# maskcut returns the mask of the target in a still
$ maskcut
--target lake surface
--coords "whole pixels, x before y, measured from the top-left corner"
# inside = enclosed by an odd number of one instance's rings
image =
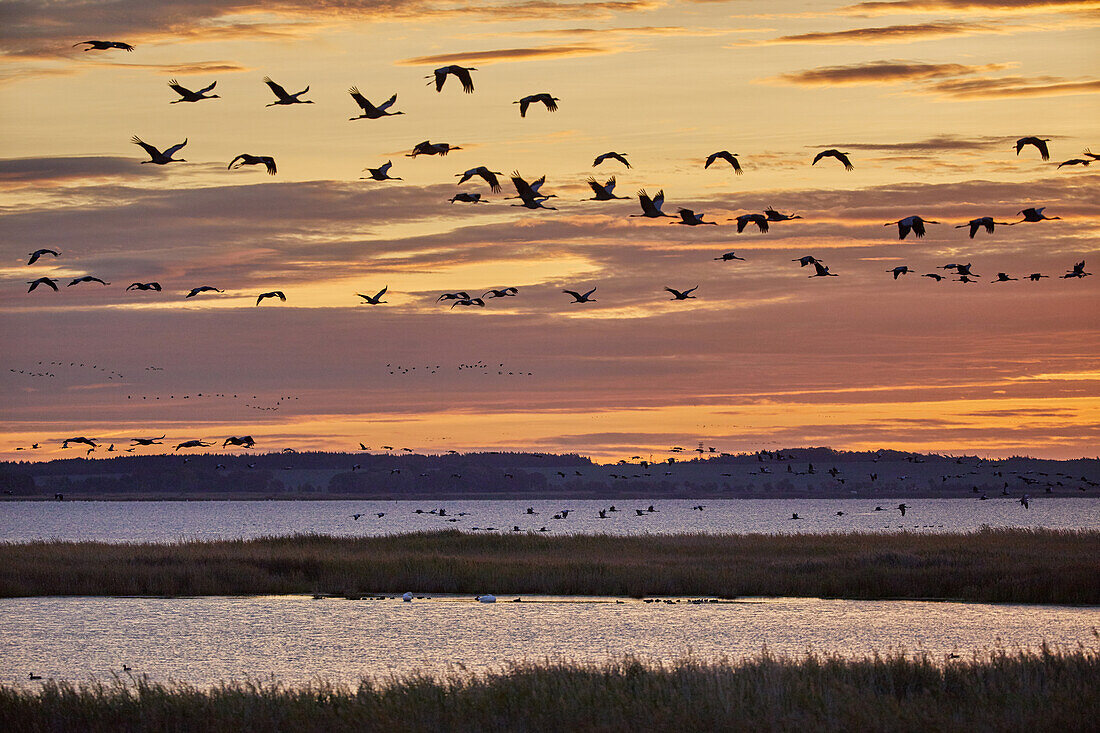
[[[419,501],[316,501],[0,502],[0,541],[60,540],[118,542],[161,542],[247,538],[269,535],[313,533],[341,536],[364,536],[446,529],[469,531],[546,531],[551,534],[585,533],[628,534],[692,532],[713,533],[770,533],[860,531],[970,532],[983,526],[1100,529],[1100,497],[1033,499],[1026,510],[1015,498],[998,496],[987,501],[975,499],[908,499],[904,517],[897,508],[902,500],[830,499],[698,500],[501,500],[433,502]],[[598,512],[614,505],[618,510],[601,519]],[[566,519],[553,519],[564,509],[571,509]],[[636,514],[652,505],[656,511]]]
[[[689,653],[700,659],[739,658],[759,653],[766,646],[771,653],[798,656],[809,650],[855,656],[894,650],[923,651],[937,657],[1003,648],[1036,647],[1044,640],[1055,645],[1095,647],[1100,608],[893,601],[857,601],[806,599],[756,599],[710,604],[669,603],[624,599],[526,597],[519,603],[503,598],[494,604],[477,603],[470,597],[441,597],[404,603],[400,599],[356,600],[286,596],[241,598],[25,598],[0,600],[0,681],[31,685],[30,672],[60,680],[108,679],[127,665],[134,674],[204,686],[223,680],[263,677],[293,683],[319,678],[352,683],[365,676],[497,669],[509,662],[560,659],[598,662],[628,653],[649,659],[672,661]]]

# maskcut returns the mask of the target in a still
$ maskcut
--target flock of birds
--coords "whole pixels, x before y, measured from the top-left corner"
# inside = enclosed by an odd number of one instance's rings
[[[643,188],[636,193],[641,212],[629,216],[652,219],[671,218],[673,224],[690,227],[720,224],[704,219],[705,213],[681,207],[675,216],[664,212],[665,197],[663,189],[651,197]],[[981,216],[954,227],[967,229],[971,240],[982,230],[992,235],[997,227],[1056,220],[1061,217],[1045,215],[1045,207],[1027,207],[1019,211],[1019,221],[999,221],[993,216]],[[511,205],[532,209],[557,210],[546,203],[557,195],[543,192],[546,176],[528,182],[518,171],[509,176],[519,202]],[[439,294],[435,302],[450,303],[449,308],[485,307],[488,301],[518,296],[519,288],[509,286],[480,293],[462,290]],[[762,212],[747,212],[732,219],[739,234],[751,226],[764,235],[776,224],[804,218],[769,207]],[[396,109],[397,93],[375,105],[354,86],[347,91],[361,113],[349,120],[373,120],[405,114]],[[473,67],[450,65],[439,68],[426,77],[439,93],[452,76],[467,94],[474,93]],[[187,139],[161,150],[135,135],[131,141],[145,151],[149,158],[140,162],[162,166],[187,160],[176,157],[188,143]],[[927,226],[941,223],[915,214],[883,225],[897,227],[899,240],[925,237]],[[170,103],[194,103],[221,98],[215,93],[216,81],[194,91],[172,79],[168,85],[179,97]],[[305,97],[310,86],[293,93],[267,76],[263,80],[275,98],[267,107],[314,103]],[[457,174],[458,186],[479,178],[495,193],[501,193],[503,173],[481,165]],[[228,162],[228,170],[261,165],[270,176],[278,173],[275,156],[241,153]],[[617,179],[613,175],[600,182],[592,175],[586,181],[592,192],[591,201],[626,200],[630,197],[615,195]],[[516,99],[521,117],[525,117],[535,104],[553,113],[561,100],[545,92]],[[415,145],[406,157],[446,156],[462,146],[425,140]],[[703,162],[704,170],[722,162],[738,175],[744,174],[738,154],[723,150],[708,155]],[[800,268],[813,266],[810,278],[837,277],[823,261],[812,254],[794,258]],[[969,263],[953,262],[938,267],[965,284],[979,279]],[[815,154],[810,166],[831,158],[850,171],[855,169],[848,152],[828,148]],[[85,51],[134,50],[133,46],[124,42],[91,40],[75,44]],[[1049,159],[1048,138],[1024,137],[1015,142],[1017,157],[1027,146],[1035,147],[1044,161]],[[563,289],[572,304],[596,303],[597,285],[589,288]],[[592,167],[614,162],[629,170],[632,166],[625,153],[610,151],[594,157]],[[391,175],[392,160],[374,168],[366,168],[368,180],[381,181],[403,180]],[[673,302],[695,299],[698,285],[688,288],[664,287]],[[27,266],[62,256],[57,249],[41,248],[29,254]],[[356,293],[362,304],[378,306],[386,303],[387,286],[375,293]],[[65,287],[97,285],[110,286],[110,282],[91,274],[72,278]],[[60,291],[58,279],[45,276],[29,281],[28,293],[40,288]],[[452,196],[450,203],[486,204],[480,193],[461,191]],[[188,288],[185,299],[227,291],[209,284]],[[163,286],[157,281],[129,283],[126,291],[163,292]],[[1068,159],[1057,166],[1087,166],[1100,158],[1086,149],[1082,158]],[[1076,280],[1091,275],[1080,260],[1059,277]],[[268,301],[287,302],[283,289],[258,293],[256,306]],[[896,280],[917,270],[901,264],[886,271]],[[734,250],[713,258],[721,262],[745,261]],[[174,449],[212,446],[200,439],[179,443]],[[1002,283],[1021,279],[1000,271],[992,283]],[[1029,273],[1023,279],[1034,282],[1051,276],[1042,273]],[[947,275],[930,271],[921,276],[941,282]],[[393,367],[390,374],[406,374],[417,367]],[[458,366],[489,372],[489,366],[481,363]],[[79,437],[64,442],[88,444],[94,451],[95,442]],[[52,376],[45,370],[32,376]],[[133,446],[154,445],[138,441]],[[500,364],[498,374],[506,372]]]
[[[671,223],[685,226],[720,225],[715,221],[704,220],[705,213],[681,207],[676,216],[662,212],[665,200],[663,190],[652,197],[643,189],[636,194],[642,211],[630,217],[678,219]],[[510,176],[520,208],[557,210],[545,203],[557,195],[540,191],[546,176],[529,182],[517,171]],[[992,235],[996,227],[1060,219],[1043,213],[1046,207],[1026,207],[1017,213],[1024,218],[1014,222],[997,221],[991,216],[978,217],[955,228],[968,228],[971,239],[982,229]],[[396,92],[383,102],[374,104],[354,86],[347,91],[361,113],[349,120],[373,120],[405,114],[393,108],[398,100]],[[472,73],[478,69],[454,64],[437,68],[424,78],[440,93],[452,76],[467,94],[475,92]],[[727,221],[735,222],[738,234],[752,224],[761,234],[768,232],[771,224],[803,218],[796,214],[783,214],[771,207],[762,212],[745,213]],[[465,291],[443,294],[437,299],[451,301],[451,307],[485,307],[487,299],[515,296],[519,289],[507,286],[477,296]],[[187,161],[176,156],[188,143],[187,139],[161,150],[135,135],[131,140],[148,154],[149,159],[140,162],[161,165]],[[293,93],[267,76],[263,80],[275,98],[267,107],[315,103],[305,97],[311,87]],[[194,91],[172,79],[168,85],[179,97],[170,103],[192,103],[221,98],[213,92],[216,81]],[[459,185],[480,177],[494,194],[502,192],[501,173],[479,165],[456,175]],[[897,227],[900,241],[911,233],[918,238],[925,236],[927,225],[940,223],[915,214],[884,225]],[[226,167],[231,170],[247,166],[261,166],[274,177],[278,170],[274,156],[240,153]],[[547,112],[556,112],[560,99],[544,91],[515,100],[524,119],[533,105],[542,105]],[[406,157],[445,156],[462,146],[425,140],[415,145]],[[629,198],[614,193],[617,182],[613,175],[602,183],[590,176],[587,180],[595,202]],[[739,176],[744,173],[737,154],[724,150],[709,154],[702,165],[706,169],[722,160]],[[133,45],[118,41],[88,40],[73,45],[86,51],[135,50]],[[830,148],[816,153],[810,165],[833,158],[849,172],[855,169],[848,152]],[[1017,156],[1028,146],[1034,147],[1044,161],[1049,160],[1048,138],[1025,136],[1015,142]],[[811,278],[838,276],[823,261],[811,255],[796,259],[802,266],[813,265]],[[370,174],[363,178],[378,181],[404,180],[391,175],[392,160],[374,168],[364,168]],[[563,289],[572,304],[595,303],[595,287],[584,290]],[[610,151],[594,157],[593,168],[612,160],[630,169],[631,165],[625,153]],[[970,271],[970,265],[948,264],[941,269],[955,270],[957,282],[970,283],[980,277]],[[375,294],[356,293],[362,304],[374,306],[385,304],[388,285]],[[1086,148],[1081,158],[1068,159],[1057,166],[1087,166],[1100,158]],[[664,288],[674,302],[694,299],[697,286],[688,289]],[[463,191],[452,196],[450,203],[486,203],[481,194]],[[59,280],[44,276],[28,282],[28,293],[42,286],[57,291]],[[288,296],[280,289],[257,294],[256,306],[268,300],[286,302]],[[160,282],[132,282],[125,290],[162,292]],[[193,298],[204,293],[225,293],[223,289],[208,285],[190,288],[184,298]],[[1073,279],[1088,276],[1083,261],[1077,263],[1060,278]],[[31,253],[28,265],[33,265],[45,256],[59,257],[59,251],[44,248]],[[87,275],[70,280],[67,287],[88,283],[111,284],[98,277]],[[904,264],[886,271],[896,279],[915,270]],[[713,259],[725,262],[746,259],[731,251]],[[1001,271],[993,283],[1020,280]],[[1034,282],[1050,276],[1040,273],[1029,273],[1023,278]],[[927,273],[923,276],[939,281],[945,278],[938,273]]]

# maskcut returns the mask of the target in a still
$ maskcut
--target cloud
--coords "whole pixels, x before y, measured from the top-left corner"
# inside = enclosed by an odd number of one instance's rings
[[[1013,76],[1005,77],[942,80],[922,86],[919,91],[955,99],[992,99],[1091,94],[1100,92],[1100,79],[1070,80],[1057,77],[1026,77]]]
[[[980,13],[997,12],[1016,13],[1074,11],[1096,9],[1099,4],[1094,0],[895,0],[862,2],[842,8],[841,12],[858,15],[907,14],[917,12],[959,12]]]
[[[819,67],[807,70],[785,73],[759,81],[804,86],[826,86],[872,84],[895,84],[908,81],[921,81],[938,78],[963,76],[1008,68],[1008,64],[993,64],[971,65],[952,63],[930,63],[900,60],[885,60],[859,63],[850,65]]]
[[[517,3],[488,2],[477,5],[459,5],[441,0],[325,0],[316,3],[303,0],[278,0],[270,4],[253,0],[190,0],[183,2],[148,2],[144,0],[115,0],[107,5],[76,0],[27,0],[5,6],[3,31],[0,35],[0,48],[8,56],[24,58],[58,58],[77,54],[70,46],[77,39],[103,38],[125,40],[136,45],[164,41],[227,39],[307,35],[333,23],[360,20],[426,19],[466,16],[482,19],[583,18],[605,18],[620,13],[650,10],[659,5],[652,0],[616,0],[584,2],[563,2],[544,0]],[[240,22],[241,17],[256,19],[251,22]]]
[[[850,44],[903,43],[957,36],[973,35],[983,33],[1007,33],[1017,29],[991,23],[973,23],[940,21],[918,24],[864,28],[827,32],[815,32],[783,36],[777,38],[745,41],[733,45],[746,46],[792,44]]]
[[[98,65],[114,68],[126,68],[148,70],[154,71],[168,75],[189,75],[219,73],[237,73],[250,71],[253,69],[231,61],[209,61],[181,64],[146,64],[124,63],[103,63]]]
[[[13,186],[37,185],[74,181],[82,182],[88,179],[144,177],[156,176],[157,172],[149,170],[147,166],[135,166],[133,159],[107,156],[73,156],[69,157],[37,157],[0,159],[0,187],[9,188]]]
[[[489,63],[538,59],[598,55],[618,53],[620,50],[587,45],[561,45],[529,48],[517,48],[442,54],[410,58],[398,61],[397,64],[409,66],[424,65],[447,64],[459,62],[472,63]]]
[[[807,145],[807,149],[818,150],[829,148],[880,151],[892,153],[925,153],[940,154],[944,151],[983,151],[1003,148],[1005,144],[1015,141],[1016,137],[1002,136],[988,136],[977,138],[966,138],[954,135],[943,134],[917,141],[884,143],[852,142],[839,143],[833,142],[817,145]]]

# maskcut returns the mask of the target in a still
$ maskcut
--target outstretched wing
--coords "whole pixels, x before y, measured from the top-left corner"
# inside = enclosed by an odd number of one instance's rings
[[[197,94],[204,94],[214,89],[216,85],[217,81],[215,81],[203,88],[198,91]]]
[[[160,151],[143,141],[135,135],[132,138],[132,142],[142,147],[150,156],[155,158],[160,155]]]
[[[472,79],[470,74],[470,70],[463,67],[452,67],[452,71],[462,84],[464,92],[468,93],[472,93],[474,90]]]
[[[388,286],[386,286],[381,290],[374,296],[374,300],[376,301],[380,299],[387,291],[388,290]]]
[[[270,156],[265,156],[261,158],[261,159],[265,165],[268,174],[273,176],[276,174],[277,170],[276,164],[274,158]]]
[[[264,77],[264,82],[280,100],[286,100],[290,99],[290,96],[282,86],[272,80],[268,77]]]
[[[397,98],[397,93],[394,93],[388,100],[376,106],[379,111],[384,111],[388,109],[396,102]]]
[[[576,300],[581,301],[582,297],[579,292],[567,289],[563,289],[562,292],[573,296]]]
[[[520,108],[521,118],[525,118],[527,109],[528,109],[530,102],[530,98],[526,97],[520,100]]]
[[[179,94],[183,96],[187,96],[193,94],[190,90],[182,86],[178,83],[176,79],[172,79],[168,81],[168,86]],[[203,91],[208,91],[204,89]],[[210,88],[212,88],[212,84]]]
[[[227,169],[232,169],[241,165],[244,165],[245,158],[245,154],[240,154],[234,158],[227,167]],[[238,165],[234,166],[239,162],[237,161],[241,161]]]
[[[168,148],[164,152],[165,158],[170,158],[187,144],[187,138],[184,141]]]
[[[351,87],[348,91],[351,96],[358,106],[364,110],[362,111],[369,113],[377,111],[377,108],[366,99],[359,91],[356,87]]]
[[[594,287],[583,295],[583,296],[586,300],[597,288],[595,285]]]

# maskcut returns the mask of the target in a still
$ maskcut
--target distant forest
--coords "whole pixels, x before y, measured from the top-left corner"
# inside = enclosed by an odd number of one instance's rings
[[[104,458],[85,457],[37,462],[0,462],[0,490],[9,498],[125,498],[423,498],[433,496],[525,496],[530,495],[695,497],[838,496],[919,492],[923,495],[961,495],[961,491],[999,491],[1035,485],[1037,479],[1008,476],[1018,471],[995,471],[997,464],[977,457],[929,455],[892,451],[850,452],[821,448],[802,448],[739,454],[686,451],[655,464],[641,459],[601,465],[581,455],[513,452],[485,452],[443,455],[312,452],[126,455]],[[1093,460],[1063,462],[1015,458],[1007,460],[1023,472],[1068,470],[1093,472],[1100,464]],[[1100,485],[1074,473],[1074,481],[1051,486],[1084,490]]]

